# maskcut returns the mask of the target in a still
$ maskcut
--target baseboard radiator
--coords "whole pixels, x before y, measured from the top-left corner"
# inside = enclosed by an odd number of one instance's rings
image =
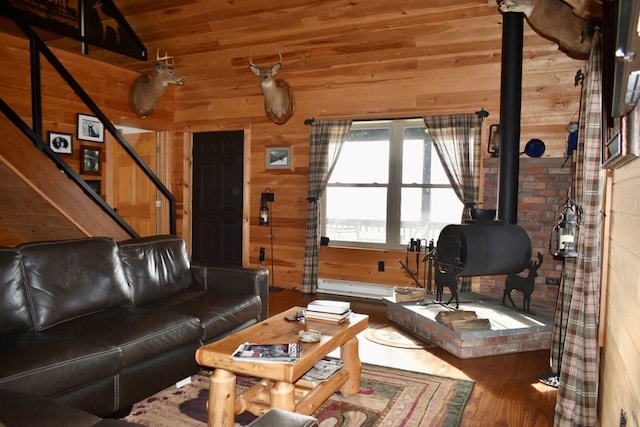
[[[379,285],[367,283],[320,278],[319,277],[317,293],[322,293],[347,296],[376,299],[381,299],[384,297],[393,297],[393,286]]]

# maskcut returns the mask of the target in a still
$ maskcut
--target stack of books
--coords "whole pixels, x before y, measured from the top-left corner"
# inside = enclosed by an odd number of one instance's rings
[[[238,347],[232,356],[233,359],[246,361],[269,362],[280,362],[295,363],[300,357],[302,352],[302,348],[299,343],[273,344],[245,343]]]
[[[332,322],[339,323],[347,319],[351,313],[350,302],[328,300],[314,300],[307,305],[306,312],[306,319],[331,321]]]

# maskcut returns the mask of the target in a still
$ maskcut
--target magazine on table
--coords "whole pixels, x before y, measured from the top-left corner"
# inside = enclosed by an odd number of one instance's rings
[[[341,369],[344,363],[342,360],[336,358],[328,357],[324,358],[318,362],[308,371],[304,374],[302,378],[309,381],[317,382],[321,382],[326,380],[332,377],[335,373]]]
[[[237,360],[268,362],[294,362],[298,360],[303,350],[299,343],[270,344],[248,343],[244,343],[239,346],[231,357]]]
[[[315,300],[308,303],[307,308],[308,311],[337,314],[340,315],[350,311],[351,307],[349,302],[342,301],[328,300]]]

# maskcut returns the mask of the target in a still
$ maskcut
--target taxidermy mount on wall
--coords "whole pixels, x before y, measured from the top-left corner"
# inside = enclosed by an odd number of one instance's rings
[[[260,78],[261,91],[265,101],[265,112],[268,118],[276,124],[280,125],[286,123],[295,111],[295,101],[293,91],[287,82],[281,79],[274,79],[274,76],[280,71],[282,64],[282,55],[278,52],[279,58],[279,62],[268,66],[261,66],[255,65],[252,61],[252,55],[249,56],[249,67],[252,73]]]
[[[183,85],[185,81],[183,77],[174,71],[172,67],[173,63],[172,57],[166,54],[162,57],[159,56],[159,51],[158,49],[156,63],[152,77],[142,73],[135,81],[131,89],[129,99],[131,108],[141,118],[146,118],[154,112],[159,99],[164,93],[169,84]],[[170,64],[168,60],[172,60]]]
[[[542,36],[557,43],[562,51],[577,59],[587,59],[590,53],[592,36],[595,24],[602,16],[602,3],[597,0],[569,0],[565,1],[559,0],[498,0],[499,8],[502,12],[519,12],[523,13],[531,27]]]

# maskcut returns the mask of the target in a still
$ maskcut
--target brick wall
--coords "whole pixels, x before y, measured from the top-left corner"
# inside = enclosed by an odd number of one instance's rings
[[[555,303],[558,286],[544,284],[547,277],[560,278],[562,271],[562,261],[554,259],[549,252],[549,242],[555,220],[556,209],[565,202],[572,178],[572,166],[570,161],[562,168],[563,158],[530,158],[520,157],[520,164],[517,223],[526,230],[531,239],[533,257],[540,251],[544,259],[535,282],[535,288],[532,298],[532,307],[537,302],[542,302],[546,305]],[[484,159],[484,199],[483,208],[497,208],[498,178],[498,158]],[[494,295],[502,299],[506,275],[480,276],[474,280],[473,291],[481,293]],[[521,293],[515,291],[512,296],[517,306],[521,308],[522,300]],[[526,271],[520,274],[526,275]]]

